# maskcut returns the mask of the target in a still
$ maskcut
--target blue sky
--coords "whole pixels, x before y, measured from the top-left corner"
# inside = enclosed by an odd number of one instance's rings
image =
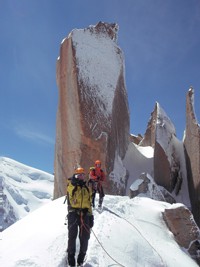
[[[145,132],[150,115],[154,108],[156,101],[162,106],[174,124],[176,129],[178,138],[182,139],[185,123],[185,115],[186,95],[191,84],[195,91],[195,110],[197,118],[200,118],[200,107],[199,103],[200,93],[200,0],[100,0],[0,0],[0,71],[1,75],[0,84],[0,156],[6,156],[28,165],[51,173],[53,172],[56,125],[56,116],[58,100],[58,91],[56,83],[56,60],[59,55],[60,43],[74,28],[84,28],[95,24],[99,21],[119,23],[118,44],[124,52],[125,62],[126,85],[128,94],[131,123],[131,133],[136,134]]]

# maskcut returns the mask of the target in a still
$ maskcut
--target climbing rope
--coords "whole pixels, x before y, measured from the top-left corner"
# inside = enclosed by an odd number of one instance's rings
[[[82,233],[82,228],[86,228],[85,229],[89,234],[90,230],[91,230],[91,231],[99,244],[107,255],[116,263],[120,266],[123,267],[127,267],[121,264],[112,257],[106,250],[103,246],[101,242],[100,242],[98,238],[94,232],[92,228],[89,227],[89,225],[85,224],[83,219],[82,216],[82,212],[80,215],[81,228],[80,226],[81,229],[80,230]]]
[[[158,255],[163,265],[163,266],[167,266],[166,265],[163,260],[161,256],[158,252],[146,238],[139,229],[125,218],[124,218],[111,210],[108,208],[104,206],[104,210],[106,210],[111,213],[120,218],[124,220],[134,228],[143,238],[150,246]]]
[[[127,267],[121,264],[112,257],[106,250],[103,246],[101,242],[100,242],[98,238],[94,232],[92,228],[91,230],[95,237],[97,241],[101,247],[108,256],[110,258],[116,263],[120,266],[125,267]]]

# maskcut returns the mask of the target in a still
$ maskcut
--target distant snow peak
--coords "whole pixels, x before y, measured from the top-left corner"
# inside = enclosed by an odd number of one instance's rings
[[[0,231],[5,229],[12,224],[25,216],[30,212],[40,207],[51,200],[53,193],[53,175],[49,174],[45,172],[28,166],[11,159],[3,157],[0,157]]]
[[[123,60],[122,53],[120,49],[116,44],[116,39],[118,27],[117,24],[110,24],[100,23],[95,26],[91,26],[86,29],[77,30],[73,30],[71,34],[73,45],[75,49],[76,60],[78,72],[78,80],[80,84],[83,84],[82,89],[83,98],[86,102],[87,99],[92,97],[97,103],[97,110],[98,108],[107,115],[112,113],[112,105],[117,83],[120,75],[120,73],[123,69]]]

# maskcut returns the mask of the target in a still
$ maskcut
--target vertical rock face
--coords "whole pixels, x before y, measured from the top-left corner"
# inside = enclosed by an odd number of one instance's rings
[[[156,111],[157,111],[156,127],[155,136],[154,164],[154,178],[157,183],[163,186],[170,192],[172,192],[174,188],[177,181],[176,181],[180,167],[179,158],[176,157],[176,148],[174,140],[176,138],[175,129],[173,124],[164,111],[157,103]]]
[[[188,191],[187,178],[187,174],[183,143],[179,141],[176,137],[175,127],[165,112],[157,102],[155,108],[151,115],[146,132],[143,139],[139,145],[149,145],[154,147],[154,179],[157,184],[162,186],[170,192],[176,200],[184,204],[188,207],[190,207],[190,203]]]
[[[54,199],[65,194],[65,188],[66,178],[72,175],[75,167],[79,164],[88,171],[90,166],[93,166],[95,160],[100,159],[108,177],[113,168],[116,157],[123,158],[127,149],[129,141],[129,116],[127,96],[124,79],[124,61],[122,52],[116,43],[118,27],[116,24],[109,24],[100,22],[95,26],[91,26],[87,29],[73,30],[65,40],[61,43],[60,56],[57,62],[57,83],[59,90],[59,102],[57,116],[56,143],[55,154],[55,172]],[[106,192],[115,193],[117,188],[123,191],[123,185],[113,183],[108,179]]]
[[[198,123],[197,122],[196,117],[194,111],[194,92],[193,88],[190,88],[187,95],[186,102],[186,127],[184,143],[185,147],[185,152],[187,161],[188,177],[188,181],[189,191],[191,200],[193,215],[199,227],[200,225],[200,127]]]

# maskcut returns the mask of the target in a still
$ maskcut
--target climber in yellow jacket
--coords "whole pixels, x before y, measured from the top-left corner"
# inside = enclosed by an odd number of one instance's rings
[[[67,188],[67,193],[68,213],[67,218],[68,216],[68,246],[67,250],[68,254],[68,262],[69,266],[75,266],[76,239],[79,231],[80,249],[77,260],[77,265],[80,266],[82,265],[87,251],[89,238],[90,238],[90,228],[92,228],[94,223],[94,218],[92,212],[92,194],[91,189],[87,187],[85,179],[85,173],[83,168],[77,168],[73,176],[69,180]]]

